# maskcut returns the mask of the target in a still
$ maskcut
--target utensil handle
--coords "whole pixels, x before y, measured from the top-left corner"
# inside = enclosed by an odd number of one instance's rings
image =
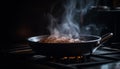
[[[113,33],[108,33],[104,35],[101,37],[101,40],[98,46],[93,49],[92,52],[93,53],[106,42],[113,36]]]
[[[102,44],[109,40],[113,35],[113,33],[108,33],[104,35],[101,37],[100,45],[101,44]]]

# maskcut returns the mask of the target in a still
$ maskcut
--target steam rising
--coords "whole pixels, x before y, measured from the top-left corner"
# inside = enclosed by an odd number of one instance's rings
[[[64,7],[65,10],[62,16],[62,18],[60,21],[59,19],[54,17],[55,16],[50,15],[51,24],[50,24],[49,28],[51,35],[54,35],[59,37],[64,36],[72,38],[75,37],[73,38],[77,38],[79,37],[81,32],[80,25],[84,23],[83,18],[83,17],[88,11],[91,6],[94,5],[95,1],[94,3],[94,0],[66,0]],[[87,29],[89,29],[88,27]]]

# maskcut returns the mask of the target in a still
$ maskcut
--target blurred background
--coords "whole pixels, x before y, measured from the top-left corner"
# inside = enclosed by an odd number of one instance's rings
[[[49,34],[49,32],[47,28],[50,22],[49,21],[47,15],[47,13],[51,13],[51,11],[52,7],[55,6],[56,6],[55,10],[52,13],[54,15],[56,15],[56,12],[59,12],[56,10],[60,9],[61,6],[60,6],[63,2],[65,0],[26,0],[13,0],[4,3],[4,8],[5,12],[4,14],[5,20],[3,24],[4,25],[2,29],[2,37],[1,35],[3,42],[1,48],[7,49],[5,48],[11,48],[14,44],[18,44],[23,43],[23,44],[27,42],[27,38],[33,36],[48,34]],[[90,12],[85,15],[85,22],[88,23],[90,22],[100,24],[101,26],[103,25],[102,31],[101,31],[100,35],[102,35],[109,32],[113,32],[114,34],[114,38],[113,36],[112,42],[120,42],[120,30],[119,32],[120,26],[120,15],[119,17],[120,11],[120,0],[98,0],[98,2],[92,8]],[[57,15],[61,15],[59,14],[57,14]]]

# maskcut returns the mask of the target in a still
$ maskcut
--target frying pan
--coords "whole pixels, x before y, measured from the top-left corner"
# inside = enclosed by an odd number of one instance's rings
[[[93,35],[80,35],[80,38],[78,39],[82,40],[78,43],[40,43],[39,41],[43,38],[47,37],[50,35],[45,35],[37,36],[29,37],[28,40],[29,44],[33,51],[37,54],[48,56],[60,57],[67,56],[76,56],[85,55],[92,54],[92,52],[96,50],[100,45],[110,38],[113,34],[114,33],[108,33],[103,36],[102,37]]]

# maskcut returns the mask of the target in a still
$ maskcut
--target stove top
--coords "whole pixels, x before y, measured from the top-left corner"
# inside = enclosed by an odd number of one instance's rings
[[[103,64],[110,63],[117,61],[120,61],[120,56],[119,52],[120,54],[120,49],[116,49],[104,46],[95,51],[93,54],[89,55],[86,56],[88,57],[84,57],[88,59],[86,60],[84,60],[84,61],[80,59],[59,59],[49,58],[45,56],[41,55],[35,54],[29,46],[26,46],[22,45],[24,46],[19,46],[13,49],[10,49],[7,54],[9,54],[11,58],[12,57],[13,59],[17,59],[14,61],[17,61],[21,63],[21,62],[24,63],[28,63],[36,66],[37,64],[37,67],[47,67],[47,66],[57,69],[76,69],[81,67],[101,65]],[[81,57],[80,55],[79,57]],[[50,69],[49,67],[48,69]]]

